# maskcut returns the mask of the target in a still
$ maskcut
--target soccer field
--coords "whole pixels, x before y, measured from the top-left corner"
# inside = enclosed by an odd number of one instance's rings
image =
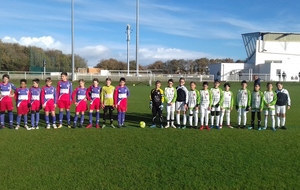
[[[286,125],[289,130],[278,130],[274,132],[270,129],[265,131],[236,129],[209,130],[181,129],[161,129],[139,128],[139,121],[145,121],[149,127],[151,119],[151,111],[148,107],[151,87],[139,82],[135,86],[128,84],[131,95],[129,99],[126,121],[127,128],[81,129],[70,129],[66,128],[45,130],[43,121],[39,130],[26,131],[25,129],[15,130],[4,129],[0,131],[0,145],[2,161],[0,163],[1,189],[299,189],[300,164],[298,160],[300,155],[300,136],[298,106],[300,104],[298,83],[284,83],[284,88],[289,90],[292,102],[291,108],[287,113]],[[232,125],[236,126],[237,112],[233,111],[231,117]],[[235,94],[241,83],[232,83],[232,89]],[[249,89],[253,89],[253,83],[248,83]],[[262,91],[266,88],[266,83],[262,83]],[[200,89],[201,84],[197,82],[197,89]],[[17,87],[19,81],[12,81]],[[250,122],[250,114],[248,114],[248,125]],[[167,83],[163,81],[163,89]],[[86,86],[92,84],[87,81]],[[74,89],[78,83],[74,83]],[[118,85],[114,81],[113,85]],[[88,118],[86,114],[86,124]],[[44,116],[41,114],[42,121]]]

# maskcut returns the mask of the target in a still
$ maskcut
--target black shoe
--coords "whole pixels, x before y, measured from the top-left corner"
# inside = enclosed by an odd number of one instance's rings
[[[83,128],[83,125],[81,123],[78,128]]]
[[[243,125],[242,129],[246,129],[246,127],[247,126]]]
[[[10,124],[9,129],[13,129],[15,128],[11,125]]]
[[[240,129],[240,125],[238,125],[237,128]]]
[[[285,130],[288,129],[284,126],[282,126],[281,129]]]
[[[123,126],[119,125],[118,124],[117,128],[121,128]]]
[[[275,129],[279,129],[279,126],[276,126]]]
[[[76,128],[76,124],[73,124],[72,127],[74,130]]]

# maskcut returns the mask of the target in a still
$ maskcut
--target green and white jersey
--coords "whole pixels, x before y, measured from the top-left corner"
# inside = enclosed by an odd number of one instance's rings
[[[276,95],[275,91],[264,91],[264,95],[263,99],[264,105],[264,110],[269,110],[267,109],[274,110],[275,110],[275,105],[277,101],[277,93]],[[271,106],[269,107],[268,108],[268,103]]]
[[[232,92],[230,91],[223,91],[223,100],[222,104],[220,104],[221,107],[225,109],[228,109],[233,108],[234,101],[234,97]]]
[[[198,106],[199,106],[200,102],[200,93],[199,91],[195,89],[196,90],[190,90],[188,93],[188,105],[189,109],[192,109]]]
[[[165,102],[167,103],[171,103],[171,102],[175,103],[177,96],[177,91],[175,87],[166,87],[164,91]]]
[[[212,104],[212,94],[210,90],[200,90],[200,106],[205,106],[203,107],[211,106]]]
[[[254,110],[262,110],[263,108],[263,93],[260,91],[253,91],[251,95],[251,109]]]
[[[223,99],[223,92],[221,88],[211,88],[210,90],[212,94],[212,104],[213,106],[219,103],[220,104],[222,103]]]
[[[247,108],[245,107],[250,106],[251,100],[251,94],[249,90],[247,89],[243,90],[245,89],[242,89],[238,90],[238,91],[236,95],[236,106],[239,106],[241,108]]]

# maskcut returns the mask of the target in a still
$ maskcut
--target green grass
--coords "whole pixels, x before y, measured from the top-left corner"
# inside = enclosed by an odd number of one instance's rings
[[[275,132],[268,130],[264,131],[229,129],[225,128],[221,130],[202,131],[189,129],[184,130],[174,129],[142,129],[138,127],[139,121],[144,121],[149,124],[151,115],[148,106],[148,99],[151,87],[139,83],[135,86],[128,84],[130,89],[129,108],[126,117],[127,128],[117,129],[108,128],[102,129],[67,129],[49,130],[43,129],[28,131],[22,129],[18,131],[5,129],[0,131],[0,147],[2,159],[0,163],[1,189],[299,189],[300,162],[298,162],[300,154],[300,132],[297,106],[300,102],[297,98],[299,85],[295,83],[288,83],[284,84],[291,94],[292,108],[287,113],[287,131],[279,130]],[[231,118],[234,126],[236,125],[236,112],[234,110]],[[232,89],[235,93],[239,87],[239,83],[232,83]],[[254,84],[249,84],[251,89]],[[262,83],[263,89],[266,83]]]

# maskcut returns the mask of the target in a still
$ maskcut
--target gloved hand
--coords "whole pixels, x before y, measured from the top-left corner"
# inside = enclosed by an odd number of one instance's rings
[[[218,102],[215,106],[215,108],[219,107],[220,105]]]
[[[236,104],[236,110],[240,109],[239,108],[238,104],[237,106]]]
[[[159,107],[162,111],[164,107],[165,106],[161,105]]]
[[[31,108],[31,103],[28,103],[27,107],[28,105],[28,108]]]
[[[39,111],[43,108],[42,104],[40,104]]]
[[[152,106],[152,101],[150,101],[149,104],[149,108],[152,109],[153,105]]]
[[[246,106],[246,107],[245,111],[249,111],[250,106]]]

